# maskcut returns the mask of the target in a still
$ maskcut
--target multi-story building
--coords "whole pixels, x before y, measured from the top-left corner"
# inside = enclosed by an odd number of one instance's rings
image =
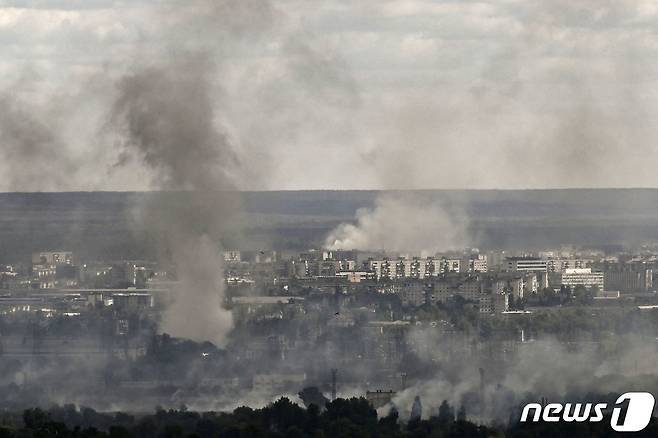
[[[605,265],[603,273],[604,275],[604,290],[611,291],[618,291],[628,293],[637,293],[646,292],[652,290],[653,270],[639,266],[620,264]]]
[[[528,294],[537,293],[542,287],[541,279],[542,273],[528,271],[524,272],[499,272],[493,273],[486,277],[492,286],[492,290],[499,292],[505,291],[511,293],[515,298],[520,299],[524,298]]]
[[[595,269],[603,272],[604,291],[618,291],[624,293],[638,293],[647,292],[653,290],[653,264],[642,261],[632,261],[628,262],[612,261],[602,261],[604,262],[594,264]]]
[[[559,275],[560,279],[560,286],[567,286],[573,289],[578,286],[583,286],[587,288],[596,287],[600,292],[604,290],[604,272],[592,272],[591,268],[582,268],[578,269],[567,269]]]
[[[352,260],[324,260],[313,263],[314,268],[312,267],[311,269],[316,276],[324,277],[335,276],[342,272],[354,271],[356,267],[356,262]]]
[[[418,307],[424,305],[427,300],[427,292],[424,283],[420,281],[405,281],[395,286],[395,293],[399,296],[403,306]]]
[[[462,260],[460,264],[460,272],[488,272],[487,255],[481,255],[477,254]]]
[[[126,291],[121,293],[115,293],[111,294],[113,306],[119,310],[132,310],[132,311],[148,309],[154,306],[154,298],[151,293]]]
[[[591,267],[593,260],[591,259],[558,258],[549,258],[547,261],[547,270],[552,273],[557,272],[563,272],[568,269],[585,269]]]
[[[411,262],[405,259],[400,259],[395,262],[394,267],[394,277],[392,278],[398,279],[407,278],[411,277]]]
[[[383,259],[379,260],[368,260],[366,263],[367,270],[373,272],[377,280],[382,279],[391,279],[391,273],[395,274],[395,266],[393,263],[393,269],[391,269],[391,262],[387,259]]]
[[[237,250],[227,250],[229,251],[224,251],[223,256],[224,261],[228,263],[239,263],[241,260],[241,252]]]
[[[336,277],[340,278],[344,278],[347,282],[352,283],[360,283],[367,280],[375,280],[375,274],[369,271],[343,271],[336,273]]]
[[[481,294],[479,298],[479,313],[498,313],[505,312],[509,310],[509,294],[503,293],[489,293],[485,294]]]
[[[432,303],[445,303],[459,297],[476,304],[481,313],[497,313],[509,310],[509,281],[485,275],[483,276],[469,276],[465,277],[460,275],[436,279],[428,283],[428,288],[426,292],[426,301]]]
[[[471,301],[478,302],[481,293],[483,293],[483,285],[479,278],[471,276],[464,278],[460,276],[453,278],[444,278],[438,279],[429,283],[429,289],[428,300],[432,303],[444,303],[458,296],[466,300]]]
[[[408,278],[421,279],[433,276],[438,275],[440,271],[439,262],[431,258],[414,258],[412,259],[400,258],[396,260],[390,260],[385,258],[377,260],[371,259],[365,263],[366,270],[373,272],[377,280],[384,279],[389,279],[387,280]]]
[[[511,257],[506,259],[506,267],[508,271],[524,271],[543,272],[547,272],[548,262],[544,259],[528,257]]]
[[[56,266],[48,264],[39,265],[33,265],[32,270],[32,288],[39,289],[50,289],[56,287]]]
[[[448,273],[471,272],[487,272],[487,261],[486,256],[477,255],[467,259],[463,260],[456,258],[447,258],[443,257],[439,259],[431,257],[422,258],[418,257],[408,258],[403,257],[396,259],[370,259],[364,263],[364,268],[369,271],[373,272],[378,280],[383,279],[401,279],[406,278],[421,279],[434,277]]]
[[[69,251],[44,251],[40,252],[36,252],[32,254],[32,265],[73,265],[73,253]]]
[[[324,250],[322,253],[322,260],[357,260],[358,252],[354,250]]]
[[[424,259],[414,258],[410,263],[410,277],[416,279],[421,279],[432,275],[431,271],[433,267],[433,264],[428,264],[428,259]]]
[[[458,272],[462,272],[461,269],[461,260],[456,258],[455,259],[445,258],[440,259],[440,273]]]
[[[77,284],[77,273],[73,261],[73,253],[69,251],[44,251],[32,253],[32,276],[31,287],[41,289],[49,289],[60,286],[72,286]]]
[[[486,253],[487,261],[487,267],[489,271],[500,271],[506,269],[508,254],[506,251],[490,251]]]
[[[312,276],[314,268],[315,266],[317,269],[317,264],[312,261],[307,260],[303,259],[298,259],[296,260],[292,260],[287,264],[288,268],[288,276],[296,278],[308,278]]]

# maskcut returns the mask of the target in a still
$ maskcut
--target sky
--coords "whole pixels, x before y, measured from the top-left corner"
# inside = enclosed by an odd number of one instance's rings
[[[188,59],[204,58],[203,82],[208,80],[209,116],[228,153],[217,154],[217,171],[226,173],[233,187],[244,190],[312,189],[475,189],[593,187],[658,187],[658,148],[654,145],[658,132],[658,2],[645,0],[502,0],[491,1],[371,0],[214,0],[111,1],[105,0],[0,0],[0,191],[143,190],[162,188],[162,178],[143,149],[128,147],[129,139],[116,121],[117,100],[125,80],[148,70],[173,68],[184,76]],[[184,110],[197,103],[180,92]],[[173,144],[183,155],[195,145]],[[198,107],[189,111],[196,118]]]

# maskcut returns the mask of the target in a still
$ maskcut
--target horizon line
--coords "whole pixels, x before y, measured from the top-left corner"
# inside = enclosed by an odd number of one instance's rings
[[[0,191],[0,195],[13,194],[70,194],[83,193],[87,194],[96,193],[117,193],[132,194],[165,193],[208,192],[214,191],[218,192],[237,193],[268,193],[321,192],[511,192],[516,191],[520,192],[543,191],[593,191],[616,190],[658,190],[658,187],[641,187],[565,187],[559,188],[555,187],[541,188],[405,188],[395,189],[385,188],[376,189],[370,188],[327,188],[319,189],[315,188],[309,189],[285,189],[215,190],[195,190],[175,189],[167,190],[163,189],[153,190],[67,190],[57,191],[53,190],[35,191]]]

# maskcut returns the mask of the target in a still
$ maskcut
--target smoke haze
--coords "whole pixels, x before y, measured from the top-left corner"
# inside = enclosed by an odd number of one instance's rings
[[[431,379],[421,381],[397,394],[392,403],[401,408],[401,416],[408,416],[414,397],[420,395],[424,405],[436,409],[445,399],[453,406],[466,406],[475,417],[487,422],[506,423],[513,412],[525,403],[540,401],[543,396],[546,400],[575,401],[586,400],[592,394],[605,395],[609,393],[621,393],[632,390],[651,391],[658,383],[655,376],[656,356],[656,346],[647,339],[635,333],[622,335],[617,342],[602,344],[584,342],[570,346],[555,339],[532,340],[512,347],[501,345],[494,347],[495,351],[475,351],[446,360],[440,357],[452,348],[446,338],[426,329],[418,329],[410,332],[409,337],[416,346],[416,352],[422,360],[435,362],[438,371]],[[507,356],[506,365],[499,361],[502,356]],[[485,372],[481,379],[480,367]],[[425,417],[432,413],[425,411]]]
[[[330,49],[307,34],[303,35],[293,21],[267,2],[226,0],[218,1],[196,0],[188,2],[139,3],[129,8],[135,13],[119,27],[107,32],[134,36],[121,48],[122,66],[104,61],[101,71],[85,68],[77,72],[83,79],[80,87],[32,74],[15,80],[24,87],[3,97],[5,110],[0,121],[0,138],[5,146],[1,152],[5,163],[4,190],[44,190],[105,189],[129,185],[155,190],[184,191],[188,198],[184,205],[176,204],[170,196],[157,196],[134,211],[138,229],[150,228],[160,248],[160,260],[174,263],[181,283],[178,298],[163,319],[162,329],[177,336],[222,343],[231,327],[230,312],[220,310],[224,296],[221,238],[229,229],[235,236],[240,207],[235,190],[266,180],[272,158],[268,146],[279,141],[314,141],[315,135],[334,130],[329,111],[356,105],[354,85]],[[64,26],[79,17],[66,8],[7,5],[9,19],[24,20],[24,13],[40,21],[44,7],[50,20]],[[233,64],[230,59],[252,53],[254,63]],[[91,14],[114,15],[114,10],[91,6]],[[282,93],[277,90],[283,77],[288,82]],[[39,63],[30,64],[28,71],[39,70]],[[308,122],[301,125],[302,113]]]
[[[405,251],[410,251],[416,254],[433,255],[438,252],[466,248],[467,218],[436,202],[432,202],[416,194],[381,194],[377,199],[373,209],[362,209],[357,211],[355,224],[345,223],[340,225],[327,236],[325,246],[329,249],[347,249]]]
[[[69,190],[153,190],[182,192],[186,198],[182,204],[163,192],[135,210],[135,220],[158,241],[160,262],[175,264],[179,286],[159,328],[174,336],[224,345],[234,325],[230,311],[224,308],[225,290],[221,240],[239,233],[241,205],[234,191],[247,189],[444,188],[505,188],[635,186],[658,186],[656,137],[658,45],[655,29],[658,11],[654,2],[629,0],[433,2],[424,1],[303,2],[299,0],[204,0],[124,3],[105,0],[82,2],[0,1],[0,191]],[[562,397],[568,390],[629,390],[611,378],[602,383],[597,379],[638,368],[636,375],[655,371],[655,346],[634,340],[609,357],[629,357],[640,364],[616,363],[603,352],[573,352],[554,342],[526,345],[500,380],[485,384],[484,395],[491,410],[481,415],[499,420],[530,391]],[[468,224],[460,210],[413,196],[389,193],[378,198],[373,209],[359,210],[353,223],[340,224],[325,240],[327,248],[404,251],[427,255],[468,246]],[[418,394],[429,407],[447,399],[457,406],[479,391],[478,363],[467,357],[454,359],[436,376],[398,394],[396,404],[407,407]],[[428,335],[417,342],[423,352],[441,352],[441,340]],[[348,351],[339,352],[346,365],[354,358]],[[289,360],[307,365],[313,358],[300,357]],[[256,392],[250,402],[270,399]]]
[[[402,2],[337,2],[320,6],[294,0],[264,2],[164,2],[136,1],[126,5],[100,0],[79,5],[54,2],[5,1],[1,29],[6,43],[0,47],[1,90],[30,115],[22,120],[48,135],[30,139],[21,134],[20,124],[9,124],[10,111],[2,125],[3,159],[21,161],[12,144],[62,144],[47,178],[29,178],[9,165],[0,190],[158,189],[136,159],[130,163],[113,142],[100,142],[89,129],[72,129],[97,125],[113,100],[113,82],[148,65],[155,66],[201,52],[210,54],[211,75],[217,89],[210,101],[223,132],[231,138],[241,166],[231,171],[239,189],[383,188],[511,188],[631,186],[657,186],[651,163],[657,157],[651,141],[657,133],[653,121],[658,110],[654,88],[658,47],[653,28],[658,12],[651,1],[599,2],[498,1],[445,3],[417,0]],[[127,164],[119,169],[114,165],[118,160]],[[72,84],[84,84],[82,93]]]

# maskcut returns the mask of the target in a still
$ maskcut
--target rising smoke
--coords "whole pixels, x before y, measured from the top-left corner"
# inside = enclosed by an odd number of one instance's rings
[[[468,227],[467,218],[455,209],[413,193],[393,193],[384,193],[377,198],[373,209],[362,209],[357,212],[355,224],[345,223],[338,226],[325,240],[325,246],[329,249],[347,249],[409,251],[424,255],[432,255],[442,251],[462,249],[468,246],[466,241]]]
[[[446,336],[425,328],[410,331],[408,336],[421,360],[435,364],[435,376],[417,382],[397,394],[392,402],[401,409],[401,416],[408,417],[415,396],[420,396],[424,405],[433,408],[424,415],[436,414],[436,408],[445,400],[455,407],[466,406],[472,418],[489,423],[506,423],[518,407],[529,402],[538,402],[542,399],[573,402],[583,400],[587,401],[596,395],[619,394],[630,390],[648,391],[658,385],[655,370],[658,360],[654,343],[636,333],[621,334],[617,341],[604,343],[583,342],[570,345],[549,337],[541,340],[531,340],[524,343],[494,343],[479,351],[471,349],[456,353]]]
[[[9,90],[3,94],[0,132],[3,179],[0,190],[60,190],[139,187],[153,190],[184,191],[185,202],[179,205],[169,196],[156,196],[135,213],[137,229],[150,228],[160,248],[161,260],[176,264],[183,284],[178,294],[191,294],[174,305],[162,328],[176,335],[221,342],[230,327],[230,314],[202,304],[207,300],[222,302],[223,282],[220,239],[227,229],[233,230],[241,206],[234,191],[254,184],[266,186],[274,155],[269,148],[300,141],[322,143],[331,148],[340,140],[332,138],[333,133],[345,131],[343,117],[336,114],[357,104],[355,85],[329,46],[318,44],[310,33],[301,34],[270,2],[253,0],[194,0],[186,2],[169,1],[136,5],[122,32],[128,34],[131,25],[139,31],[122,52],[121,66],[110,63],[94,75],[88,75],[79,90],[67,80],[59,89],[43,80],[32,80],[32,89],[22,95]],[[191,318],[192,309],[201,312]],[[227,62],[238,57],[242,62]],[[62,17],[72,19],[65,11]]]
[[[223,56],[245,41],[256,39],[274,28],[278,15],[268,2],[228,0],[217,1],[197,0],[187,3],[179,22],[169,22],[181,6],[174,3],[168,4],[173,10],[159,11],[160,23],[173,29],[171,34],[161,29],[169,43],[164,62],[149,63],[138,57],[132,72],[119,80],[117,97],[112,109],[111,124],[123,134],[122,151],[116,167],[137,161],[153,171],[156,190],[183,190],[187,199],[185,211],[165,197],[155,198],[162,201],[147,206],[138,216],[148,222],[164,240],[163,252],[176,267],[180,285],[174,304],[166,311],[161,329],[175,336],[223,343],[232,326],[231,313],[222,308],[225,287],[220,252],[220,240],[227,230],[236,225],[240,201],[234,190],[239,188],[241,175],[254,175],[248,169],[264,169],[267,161],[242,166],[237,151],[238,141],[247,147],[255,142],[263,156],[266,143],[274,138],[268,134],[266,138],[248,137],[249,128],[243,126],[233,137],[221,122],[233,109],[225,103]],[[289,102],[296,97],[274,95],[266,102],[258,105],[262,112],[272,112],[271,116],[259,118],[257,124],[263,124],[279,115],[284,101],[293,104],[293,113],[303,108],[306,117],[320,109],[318,125],[327,124],[321,110],[326,106],[317,99],[326,100],[329,107],[354,105],[355,94],[350,81],[334,65],[332,55],[320,54],[312,44],[284,33],[282,51],[286,76],[296,80],[305,94],[302,102]],[[266,126],[266,132],[284,132],[294,136],[300,130],[298,123],[286,116],[283,126]],[[277,83],[263,83],[264,88],[274,89]],[[176,32],[181,32],[190,38],[180,41]],[[250,107],[249,118],[253,119],[254,108]]]
[[[166,309],[161,325],[161,330],[174,336],[223,344],[232,327],[232,313],[223,307],[225,287],[221,249],[221,238],[236,222],[240,202],[231,173],[239,165],[232,142],[217,120],[221,106],[215,98],[220,92],[216,56],[220,48],[212,39],[222,37],[232,43],[245,32],[254,33],[268,21],[268,5],[229,0],[217,2],[199,0],[187,4],[183,22],[176,24],[199,33],[197,38],[174,45],[175,38],[170,38],[169,59],[154,63],[137,60],[132,72],[117,82],[118,93],[111,113],[111,123],[122,136],[122,154],[117,166],[122,166],[127,161],[136,160],[154,172],[155,189],[180,192],[185,202],[177,203],[174,197],[163,195],[152,198],[138,215],[158,236],[163,260],[175,265],[179,284],[174,292],[173,303]]]
[[[16,95],[6,94],[0,97],[0,142],[2,146],[0,154],[2,163],[3,175],[7,175],[6,188],[12,191],[28,191],[35,188],[44,186],[44,180],[47,181],[47,187],[57,187],[70,188],[69,177],[76,169],[73,165],[61,151],[65,146],[49,127],[41,118],[39,111],[28,103],[21,101]]]

